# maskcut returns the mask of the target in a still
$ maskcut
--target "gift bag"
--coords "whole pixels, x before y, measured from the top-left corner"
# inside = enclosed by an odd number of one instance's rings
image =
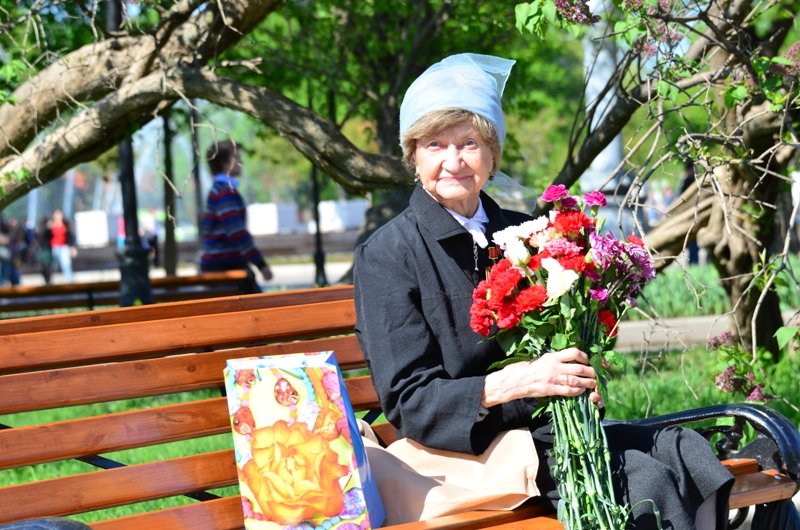
[[[332,352],[311,353],[227,360],[225,380],[246,529],[313,528],[352,530],[376,528],[382,524],[385,514],[374,479],[370,475],[366,454],[341,374]]]

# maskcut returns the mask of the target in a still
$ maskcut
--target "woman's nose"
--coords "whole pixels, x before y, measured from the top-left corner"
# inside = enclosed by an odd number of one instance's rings
[[[442,167],[449,172],[455,172],[461,169],[463,161],[461,154],[461,150],[455,144],[450,144],[447,148],[444,154],[444,159]]]

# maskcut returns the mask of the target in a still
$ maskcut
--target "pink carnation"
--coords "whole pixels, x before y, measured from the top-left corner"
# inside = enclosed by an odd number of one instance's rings
[[[605,195],[599,191],[593,191],[585,194],[583,198],[584,198],[584,203],[588,206],[607,206],[607,201]]]
[[[546,190],[542,193],[541,200],[548,203],[555,202],[563,199],[569,196],[569,192],[566,187],[562,183],[557,185],[552,185],[545,189]]]

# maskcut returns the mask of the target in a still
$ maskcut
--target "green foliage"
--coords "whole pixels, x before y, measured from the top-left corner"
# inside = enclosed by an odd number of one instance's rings
[[[606,402],[607,417],[618,419],[649,417],[693,408],[725,403],[742,402],[740,396],[722,392],[715,385],[715,379],[718,374],[718,360],[702,346],[682,352],[666,352],[656,355],[627,356],[628,362],[624,370],[616,370],[608,384],[609,392]],[[795,425],[800,425],[800,410],[791,403],[800,391],[800,381],[797,377],[798,359],[785,356],[766,376],[769,381],[770,392],[778,398],[766,403],[769,407],[779,411],[790,419]]]
[[[793,346],[794,351],[800,351],[800,346],[796,346],[796,341],[800,341],[800,326],[783,326],[778,329],[775,335],[779,348],[783,350]]]
[[[516,28],[521,32],[526,31],[535,35],[542,39],[550,26],[556,22],[556,9],[554,4],[545,0],[538,0],[528,3],[520,3],[515,6],[515,10]]]

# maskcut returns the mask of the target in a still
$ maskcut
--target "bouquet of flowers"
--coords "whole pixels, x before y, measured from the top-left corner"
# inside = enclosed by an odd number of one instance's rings
[[[606,204],[605,196],[597,191],[588,193],[581,199],[571,196],[563,184],[546,188],[541,200],[554,204],[550,214],[495,233],[494,240],[504,256],[492,266],[487,280],[482,281],[474,291],[471,312],[471,329],[485,336],[494,336],[508,356],[497,365],[531,360],[551,352],[574,346],[587,353],[602,385],[619,320],[626,309],[633,305],[643,286],[655,276],[654,264],[642,241],[633,235],[625,241],[600,233],[603,219],[597,217],[598,208]],[[614,500],[607,444],[598,409],[589,401],[588,392],[576,397],[551,397],[542,410],[551,415],[554,433],[555,477],[560,498],[558,517],[567,530],[623,530],[630,513],[630,507],[617,505]]]

